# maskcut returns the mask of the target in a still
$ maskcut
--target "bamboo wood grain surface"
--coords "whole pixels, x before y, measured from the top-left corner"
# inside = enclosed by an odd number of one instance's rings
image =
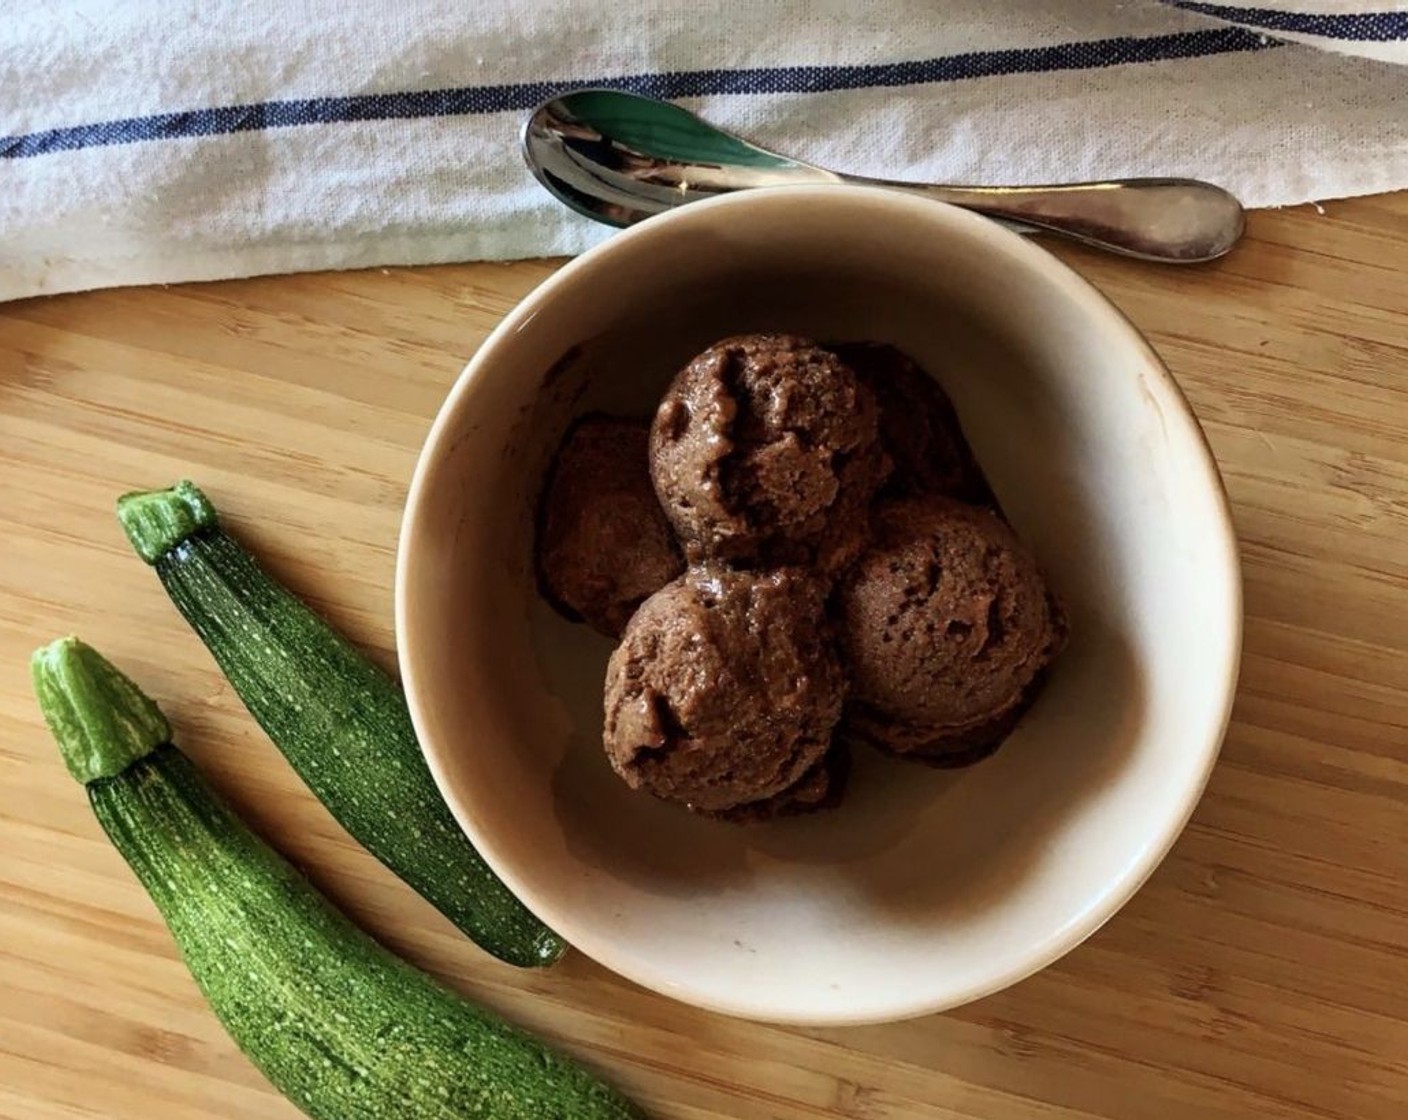
[[[293,1119],[209,1014],[149,901],[101,832],[43,729],[28,689],[27,653],[53,636],[78,631],[135,677],[167,708],[182,743],[240,809],[357,919],[398,951],[608,1074],[662,1120],[896,1120],[925,1117],[989,1120],[1250,1120],[1399,1120],[1408,1115],[1408,194],[1253,216],[1247,242],[1218,267],[1174,271],[1058,247],[1150,335],[1192,400],[1224,470],[1243,547],[1248,615],[1243,675],[1232,728],[1206,797],[1172,855],[1129,905],[1082,948],[1015,988],[951,1013],[884,1027],[801,1031],[728,1020],[637,990],[576,954],[548,973],[524,974],[489,960],[340,832],[256,728],[145,566],[130,554],[111,512],[117,492],[196,477],[273,569],[390,667],[393,663],[391,587],[399,513],[418,448],[439,402],[468,355],[512,304],[553,270],[551,262],[385,270],[84,294],[0,306],[0,1118],[15,1120]]]

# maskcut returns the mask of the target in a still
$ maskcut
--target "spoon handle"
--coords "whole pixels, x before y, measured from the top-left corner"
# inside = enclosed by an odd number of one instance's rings
[[[1131,179],[1096,183],[1027,187],[979,187],[935,186],[887,181],[884,185],[913,192],[1028,227],[1068,236],[1084,243],[1132,257],[1159,262],[1195,263],[1214,259],[1226,253],[1243,233],[1245,217],[1242,207],[1232,195],[1211,183],[1182,179]]]

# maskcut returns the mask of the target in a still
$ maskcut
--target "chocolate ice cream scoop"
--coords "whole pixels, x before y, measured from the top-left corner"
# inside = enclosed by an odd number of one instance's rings
[[[604,746],[611,764],[627,785],[714,815],[771,798],[794,788],[826,755],[841,711],[845,686],[825,612],[825,588],[801,570],[744,571],[695,567],[645,601],[631,619],[606,671]]]
[[[648,426],[643,422],[591,416],[578,422],[568,433],[556,457],[541,505],[537,547],[538,580],[548,597],[568,618],[581,619],[608,636],[618,636],[640,603],[683,571],[684,561],[654,493],[648,470]]]
[[[879,430],[881,442],[895,466],[885,489],[894,494],[933,493],[980,505],[992,504],[994,498],[964,436],[955,409],[941,385],[899,349],[886,343],[864,342],[836,345],[834,350],[874,392],[879,406]]]
[[[803,564],[835,572],[857,554],[864,541],[868,503],[890,468],[877,435],[877,410],[873,394],[837,356],[808,340],[794,336],[758,334],[726,339],[700,354],[677,375],[660,403],[651,431],[651,471],[657,493],[692,562],[712,558],[752,566]]]
[[[898,754],[918,756],[943,765],[961,765],[985,756],[1001,742],[1033,698],[1044,671],[1065,643],[1065,623],[1033,557],[995,513],[941,497],[926,496],[889,501],[874,511],[872,544],[837,587],[837,635],[852,687],[845,724],[850,732]]]

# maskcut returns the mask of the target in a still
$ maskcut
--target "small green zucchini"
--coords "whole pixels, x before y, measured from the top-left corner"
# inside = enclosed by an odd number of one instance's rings
[[[79,640],[68,637],[34,654],[32,682],[41,708],[72,776],[85,785],[97,819],[158,906],[204,996],[241,1049],[280,1091],[315,1120],[639,1120],[639,1110],[583,1069],[470,1003],[389,952],[339,913],[285,860],[248,828],[214,793],[188,758],[170,743],[170,730],[161,711],[131,680]]]
[[[117,502],[118,517],[135,551],[154,568],[173,602],[210,651],[244,704],[310,789],[356,840],[435,906],[481,947],[508,963],[527,967],[549,965],[565,951],[565,942],[540,922],[489,869],[444,804],[420,750],[404,697],[398,685],[271,576],[219,525],[215,508],[194,484],[184,481],[171,489],[127,494]]]

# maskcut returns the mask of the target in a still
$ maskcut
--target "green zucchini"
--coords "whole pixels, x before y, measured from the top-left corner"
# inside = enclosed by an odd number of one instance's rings
[[[641,1115],[631,1104],[580,1067],[463,999],[385,949],[331,906],[296,870],[247,827],[212,791],[193,764],[171,742],[162,711],[129,679],[79,640],[69,637],[37,652],[32,662],[33,688],[71,774],[84,785],[102,827],[151,895],[209,1003],[241,1049],[281,1092],[316,1120],[627,1120]]]
[[[173,602],[208,648],[245,705],[306,784],[351,835],[487,951],[516,966],[543,966],[560,958],[566,944],[535,917],[489,869],[460,828],[441,797],[421,753],[403,695],[397,684],[266,572],[242,546],[220,528],[214,507],[193,483],[183,482],[168,490],[127,494],[117,501],[118,517],[134,549],[154,568]]]

